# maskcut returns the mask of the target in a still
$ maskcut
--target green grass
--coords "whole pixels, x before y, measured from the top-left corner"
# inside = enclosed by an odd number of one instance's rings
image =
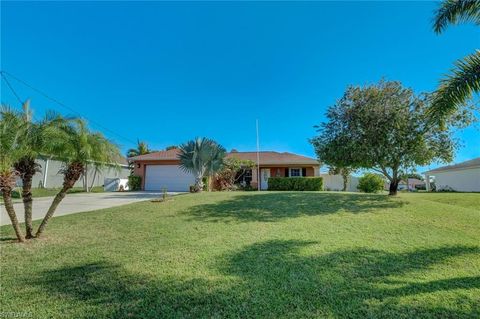
[[[32,190],[32,194],[33,198],[46,197],[50,196],[54,196],[59,192],[60,188],[33,188]],[[21,200],[21,187],[18,187],[14,189],[14,194],[12,194],[12,196],[15,202],[17,202]],[[74,187],[67,192],[71,194],[78,193],[83,193],[85,192],[83,187]],[[92,194],[93,193],[97,193],[104,192],[104,190],[103,186],[96,186],[91,189]],[[0,196],[0,202],[3,202],[3,200]]]
[[[2,312],[25,312],[37,318],[335,318],[480,318],[480,194],[401,194],[396,198],[378,195],[332,193],[256,192],[231,192],[182,195],[163,203],[144,202],[115,208],[54,218],[49,225],[45,238],[24,244],[11,243],[11,227],[1,227],[1,284],[0,308]]]

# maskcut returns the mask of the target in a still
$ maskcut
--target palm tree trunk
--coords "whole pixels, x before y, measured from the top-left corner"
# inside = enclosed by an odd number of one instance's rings
[[[53,215],[58,206],[63,199],[66,195],[69,189],[71,189],[78,180],[82,175],[84,171],[84,167],[83,163],[79,162],[74,162],[69,164],[64,172],[64,180],[62,189],[56,195],[43,220],[36,233],[36,237],[39,238],[43,233],[45,229],[48,222]]]
[[[26,233],[26,238],[28,239],[33,238],[32,213],[32,206],[33,202],[32,193],[32,183],[33,177],[37,170],[37,165],[34,158],[24,158],[18,162],[14,165],[16,169],[21,177],[23,186],[22,187],[22,195],[24,206],[24,210]]]
[[[71,188],[62,187],[60,191],[55,197],[44,218],[42,221],[41,225],[39,227],[35,236],[38,238],[41,236],[45,229],[48,223],[48,222],[53,215],[61,201],[63,200],[66,195],[67,191]]]
[[[91,192],[94,186],[97,173],[97,169],[95,169],[94,173],[90,187],[89,192]]]
[[[28,178],[30,179],[22,179],[23,186],[22,189],[22,195],[24,207],[24,212],[26,232],[26,238],[29,239],[33,238],[32,214],[33,199],[31,190],[32,186],[32,177]]]
[[[21,232],[19,224],[14,208],[11,196],[11,188],[9,189],[2,188],[2,195],[4,202],[5,208],[7,212],[12,223],[12,225],[16,234],[16,236],[19,242],[23,242],[26,240]]]

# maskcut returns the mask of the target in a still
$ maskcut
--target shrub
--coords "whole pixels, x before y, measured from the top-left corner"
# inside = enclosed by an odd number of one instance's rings
[[[131,175],[128,177],[128,185],[130,190],[132,191],[136,191],[141,189],[141,176]]]
[[[382,191],[384,188],[384,181],[382,177],[376,174],[371,173],[367,173],[359,179],[359,183],[357,187],[360,191],[367,193],[376,193]]]
[[[322,190],[323,184],[323,179],[320,177],[272,177],[268,179],[268,190],[291,191],[318,191]]]

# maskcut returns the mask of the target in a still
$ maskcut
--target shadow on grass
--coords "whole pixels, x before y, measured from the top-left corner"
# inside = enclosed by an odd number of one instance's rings
[[[210,204],[195,205],[184,212],[196,219],[214,222],[235,220],[240,221],[261,221],[265,222],[276,221],[281,219],[302,216],[331,214],[343,211],[350,213],[357,213],[370,212],[378,210],[402,207],[406,203],[398,199],[393,199],[385,195],[373,195],[346,193],[290,192],[277,192],[273,193],[265,192],[260,193],[251,193],[248,195],[240,195],[231,199]]]
[[[75,317],[90,318],[246,318],[254,317],[279,318],[331,317],[338,318],[448,318],[475,318],[480,316],[479,300],[468,296],[468,289],[480,289],[480,277],[451,278],[427,282],[415,282],[399,281],[398,277],[413,271],[423,270],[454,257],[470,254],[478,254],[480,249],[475,247],[458,246],[416,251],[412,253],[394,254],[371,249],[345,250],[323,255],[302,255],[301,250],[314,243],[308,242],[275,240],[252,245],[239,252],[221,257],[215,261],[216,268],[223,276],[193,279],[147,277],[127,272],[121,266],[108,263],[99,263],[61,268],[46,272],[34,280],[34,284],[41,286],[53,298],[61,298],[74,304]],[[432,293],[449,291],[456,289],[463,289],[461,293],[436,301]],[[410,303],[400,300],[406,296],[415,296],[415,300]],[[82,305],[88,306],[89,312],[82,311]]]

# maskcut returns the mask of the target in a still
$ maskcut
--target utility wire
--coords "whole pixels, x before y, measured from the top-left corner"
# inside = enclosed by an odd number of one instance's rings
[[[7,85],[17,99],[20,103],[21,104],[25,103],[22,100],[13,88],[12,86],[5,75],[3,71],[0,71],[1,76],[4,80]]]
[[[6,71],[2,70],[0,73],[5,80],[7,75],[29,88],[33,90],[41,95],[46,98],[54,102],[80,117],[86,118],[80,113],[74,109],[68,106],[64,103],[50,96],[41,90],[34,87],[30,84],[22,80],[17,77]],[[95,121],[89,120],[89,122],[118,137],[135,145],[137,142],[130,139],[117,133]],[[6,82],[13,92],[13,90],[7,79]],[[17,98],[22,104],[21,100],[16,93],[14,93]]]

